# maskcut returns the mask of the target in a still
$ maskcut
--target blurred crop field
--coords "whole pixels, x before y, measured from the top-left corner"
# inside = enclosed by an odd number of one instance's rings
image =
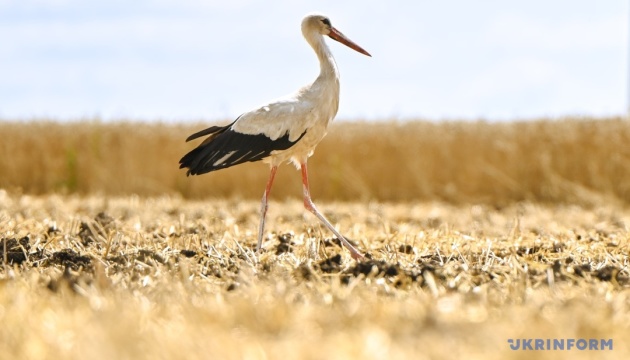
[[[259,217],[259,202],[268,173],[267,165],[257,162],[193,178],[177,168],[179,158],[196,144],[183,143],[187,135],[208,125],[78,122],[0,122],[0,358],[15,359],[357,359],[591,359],[627,359],[630,355],[630,243],[630,123],[617,119],[542,120],[506,123],[468,122],[336,123],[309,162],[314,200],[332,223],[367,255],[357,263],[302,205],[300,175],[290,166],[281,167],[272,193],[262,253],[254,253]],[[582,340],[606,345],[604,349],[511,350],[509,340]]]
[[[312,192],[317,199],[330,200],[422,201],[438,200],[454,203],[508,204],[517,201],[567,202],[589,204],[603,197],[612,201],[630,202],[630,123],[621,119],[568,119],[502,123],[472,122],[339,122],[332,127],[309,162]],[[188,144],[183,141],[191,133],[214,124],[178,125],[122,122],[104,123],[94,121],[61,123],[41,121],[27,122],[6,122],[0,122],[0,187],[32,194],[63,192],[87,194],[156,196],[166,194],[180,194],[186,198],[225,198],[260,199],[268,174],[267,164],[251,163],[203,176],[187,178],[184,171],[178,169],[178,160],[197,143]],[[277,199],[301,196],[300,175],[291,166],[281,167],[272,194]]]

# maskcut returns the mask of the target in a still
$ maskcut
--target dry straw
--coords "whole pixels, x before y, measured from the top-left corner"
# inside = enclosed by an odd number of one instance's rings
[[[19,196],[0,191],[0,236],[7,245],[9,262],[0,267],[0,346],[3,359],[333,359],[543,359],[628,358],[630,321],[628,262],[630,211],[607,205],[589,210],[574,205],[516,204],[498,210],[492,206],[457,206],[434,203],[416,204],[322,204],[338,227],[373,257],[358,264],[321,229],[307,227],[316,220],[299,216],[304,212],[300,200],[275,203],[270,212],[270,233],[265,240],[263,253],[253,262],[258,214],[258,201],[213,200],[192,202],[178,197]],[[612,339],[612,348],[600,351],[512,351],[508,339]]]

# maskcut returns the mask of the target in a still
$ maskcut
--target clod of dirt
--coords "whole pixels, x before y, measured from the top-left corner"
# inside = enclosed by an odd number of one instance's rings
[[[226,289],[228,291],[233,291],[237,289],[240,285],[240,284],[236,282],[232,282]]]
[[[340,254],[336,255],[320,262],[317,265],[322,272],[327,273],[337,273],[341,271],[341,261],[342,259]]]
[[[97,240],[98,236],[105,237],[107,236],[106,231],[113,228],[115,224],[113,218],[101,211],[94,219],[92,225],[85,222],[81,222],[80,229],[78,235],[80,238],[83,245],[86,246],[93,242]]]
[[[71,268],[73,270],[78,270],[81,268],[87,269],[91,267],[91,257],[85,256],[80,255],[71,249],[65,249],[60,251],[53,253],[49,260],[50,263],[56,264]]]
[[[197,255],[197,252],[193,250],[187,250],[185,249],[180,251],[180,254],[188,258],[189,258],[193,257]]]
[[[405,254],[413,254],[413,246],[412,246],[408,244],[404,245],[400,245],[398,251]]]
[[[619,272],[619,270],[612,266],[605,266],[595,271],[594,276],[600,280],[603,281],[610,281],[616,278]]]
[[[284,234],[278,235],[279,244],[278,245],[276,249],[276,255],[279,255],[288,252],[292,252],[292,248],[295,244],[295,243],[291,241],[293,237],[293,233],[286,233]]]
[[[49,236],[60,232],[59,228],[57,227],[56,223],[53,223],[53,224],[49,226],[46,232],[47,235]]]
[[[6,248],[6,260],[8,264],[20,264],[27,259],[28,252],[30,249],[29,237],[26,236],[18,240],[14,238],[7,239],[5,238],[0,241],[0,257],[3,263],[5,259],[4,252]]]
[[[342,283],[347,284],[349,283],[352,277],[356,277],[362,274],[368,277],[372,276],[377,277],[382,276],[391,278],[397,276],[401,271],[398,265],[394,265],[388,264],[384,261],[367,260],[367,261],[358,262],[353,266],[343,272],[341,279]]]
[[[563,266],[562,262],[559,260],[555,260],[552,266],[552,270],[553,270],[555,276],[557,276],[560,274],[561,274]]]
[[[314,274],[313,270],[308,264],[304,262],[300,264],[296,270],[296,273],[299,277],[300,278],[305,280],[308,281],[312,279]]]
[[[591,265],[589,264],[581,264],[583,265],[578,265],[573,267],[574,273],[579,276],[584,277],[585,275],[586,274],[591,272]]]
[[[373,275],[376,276],[383,276],[390,277],[395,276],[399,274],[399,267],[396,265],[387,264],[385,261],[381,261],[369,260],[370,261],[358,262],[352,267],[345,271],[346,274],[351,274],[356,277],[360,274],[367,276]]]

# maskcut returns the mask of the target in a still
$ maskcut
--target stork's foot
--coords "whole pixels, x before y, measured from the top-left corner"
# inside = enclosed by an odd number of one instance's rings
[[[361,260],[365,258],[361,253],[355,250],[356,251],[352,251],[351,249],[350,254],[351,252],[351,257],[356,261],[357,261]]]
[[[351,256],[354,260],[358,261],[364,258],[364,255],[361,254],[346,238],[342,236],[341,237],[337,236],[343,246],[350,252]]]

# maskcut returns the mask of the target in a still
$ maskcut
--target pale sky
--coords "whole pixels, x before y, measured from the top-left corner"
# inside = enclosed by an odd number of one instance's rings
[[[299,26],[303,15],[317,11],[329,16],[334,26],[373,55],[370,59],[332,40],[328,41],[342,74],[339,119],[386,119],[395,118],[512,120],[545,116],[586,115],[604,116],[624,114],[627,109],[629,0],[441,0],[389,1],[287,0],[271,1],[153,0],[0,0],[0,119],[54,118],[58,120],[84,118],[158,120],[177,121],[230,119],[261,104],[294,91],[315,79],[319,70],[316,57],[302,37]]]

